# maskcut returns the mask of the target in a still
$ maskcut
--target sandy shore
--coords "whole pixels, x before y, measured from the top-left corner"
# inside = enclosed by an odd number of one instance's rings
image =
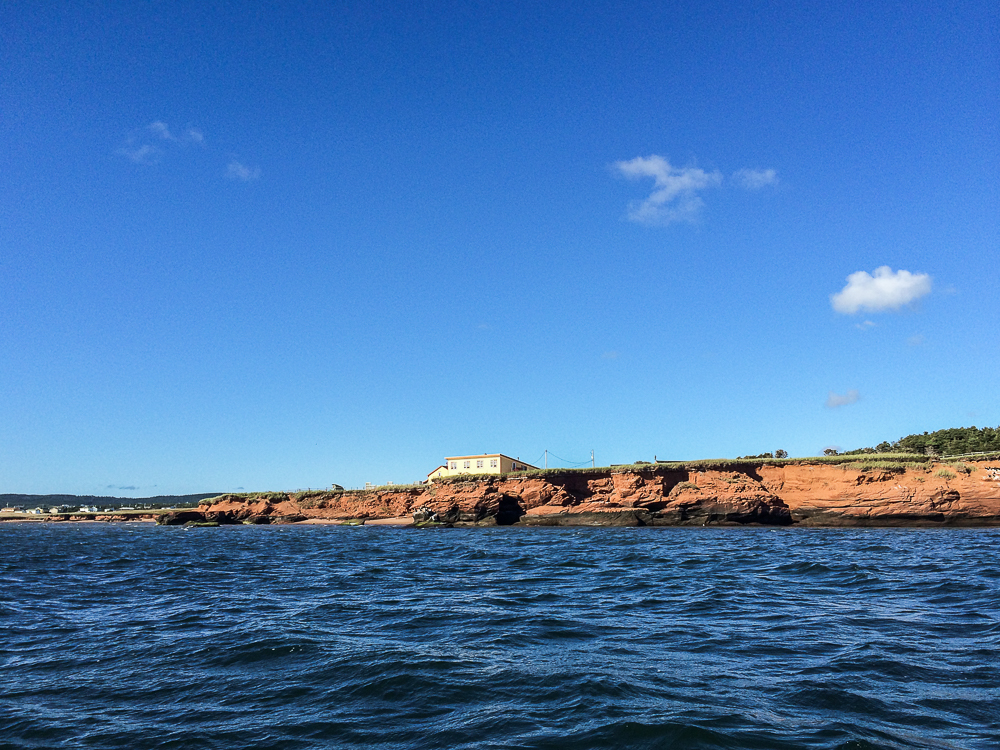
[[[365,521],[365,525],[407,526],[413,525],[414,522],[412,516],[402,516],[404,517],[399,517],[380,519],[371,519]]]

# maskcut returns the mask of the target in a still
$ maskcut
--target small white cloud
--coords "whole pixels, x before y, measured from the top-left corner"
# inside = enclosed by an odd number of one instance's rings
[[[876,323],[870,320],[866,320],[861,323],[855,324],[855,327],[861,330],[866,330],[873,327],[876,327]]]
[[[227,176],[232,179],[237,179],[243,181],[251,181],[259,178],[260,174],[260,169],[256,167],[251,168],[233,159],[228,165],[227,170]]]
[[[159,150],[156,148],[147,144],[142,145],[130,144],[119,149],[117,153],[125,156],[135,163],[140,164],[153,164],[157,162],[159,157]]]
[[[853,389],[848,391],[843,395],[830,391],[825,404],[826,408],[835,408],[856,403],[860,398],[859,390]]]
[[[839,313],[854,314],[861,310],[876,311],[899,308],[931,292],[931,277],[924,273],[914,273],[904,270],[893,272],[889,265],[875,269],[874,276],[862,271],[851,274],[847,277],[848,284],[839,292],[830,296],[832,307]]]
[[[701,190],[721,184],[723,176],[718,171],[708,172],[696,167],[678,168],[672,166],[667,159],[654,154],[648,157],[637,157],[631,160],[615,162],[613,166],[621,174],[629,179],[654,178],[654,191],[644,200],[631,203],[627,214],[630,220],[645,224],[664,225],[679,221],[692,221],[704,203],[697,193]]]
[[[155,121],[148,126],[149,130],[164,140],[175,141],[176,139],[171,133],[166,123],[159,121]]]
[[[198,128],[188,126],[180,136],[175,135],[164,121],[153,121],[144,130],[129,137],[125,146],[119,149],[117,153],[125,156],[134,162],[140,164],[149,164],[158,163],[162,155],[184,147],[191,143],[200,144],[204,143],[204,135]]]
[[[733,178],[738,184],[747,189],[756,190],[769,186],[778,184],[778,179],[776,170],[772,169],[761,170],[757,169],[748,169],[744,168],[737,171],[733,174]]]

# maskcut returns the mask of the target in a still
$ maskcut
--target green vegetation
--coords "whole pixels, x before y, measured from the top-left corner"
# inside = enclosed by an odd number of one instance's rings
[[[900,473],[908,469],[926,469],[928,464],[928,460],[921,457],[908,456],[904,459],[891,460],[879,459],[873,459],[848,462],[840,465],[846,469],[851,469],[863,472],[880,470]]]
[[[891,443],[886,441],[876,446],[853,450],[843,455],[897,453],[907,453],[934,456],[956,456],[977,453],[995,454],[1000,457],[1000,428],[978,428],[974,427],[945,429],[923,434],[912,434]]]
[[[780,449],[773,452],[768,452],[755,455],[741,456],[737,458],[744,459],[773,458],[783,459],[788,457],[787,451]]]
[[[240,493],[227,493],[202,500],[201,503],[205,505],[211,505],[225,501],[264,500],[272,502],[282,502],[289,499],[288,494],[283,492],[242,492]]]
[[[935,476],[943,478],[947,480],[953,479],[957,476],[953,472],[946,469],[939,469],[935,474]]]

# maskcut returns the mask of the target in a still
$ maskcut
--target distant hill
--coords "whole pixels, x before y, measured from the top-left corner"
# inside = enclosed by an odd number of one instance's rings
[[[223,493],[217,492],[175,496],[165,495],[143,498],[127,498],[104,496],[57,494],[42,495],[26,494],[0,494],[0,506],[95,506],[113,508],[138,505],[156,507],[196,505],[203,499],[217,496]]]
[[[1000,428],[979,428],[969,427],[943,429],[928,433],[908,435],[894,442],[885,441],[877,446],[849,451],[845,454],[878,453],[904,453],[931,454],[943,456],[985,452],[1000,452]]]

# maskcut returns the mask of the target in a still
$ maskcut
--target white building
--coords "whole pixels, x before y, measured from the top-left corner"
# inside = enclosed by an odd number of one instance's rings
[[[449,457],[445,458],[445,463],[437,468],[428,475],[428,481],[432,481],[436,478],[466,474],[507,474],[512,472],[538,469],[539,468],[522,461],[518,458],[512,458],[503,454],[481,454]]]

